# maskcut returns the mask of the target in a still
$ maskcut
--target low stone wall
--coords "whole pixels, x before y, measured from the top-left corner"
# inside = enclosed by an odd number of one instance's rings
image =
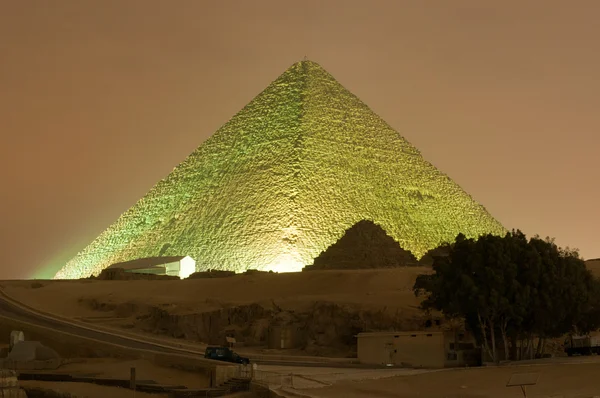
[[[20,388],[16,373],[14,371],[5,369],[0,369],[0,396],[4,398],[27,398],[26,392]]]
[[[222,366],[202,358],[191,356],[175,354],[159,353],[155,353],[150,360],[156,365],[164,367],[169,367],[187,371],[196,372],[207,380],[207,386],[215,387],[223,383],[232,377],[235,377],[238,371],[236,366],[228,365]],[[229,368],[233,368],[231,371]]]
[[[219,386],[223,384],[230,379],[236,377],[240,376],[240,365],[219,365],[215,367],[213,378],[212,376],[213,383],[211,386],[215,387]]]
[[[6,369],[17,370],[50,370],[57,369],[62,363],[61,359],[55,358],[57,359],[43,360],[19,361],[4,359],[0,359],[0,368]]]
[[[232,277],[236,275],[236,273],[232,271],[210,270],[208,271],[196,272],[189,275],[187,279],[194,279],[213,278],[217,278]]]
[[[52,390],[52,389],[40,387],[24,387],[24,390],[27,395],[22,398],[72,398],[72,394],[65,392],[61,392]]]

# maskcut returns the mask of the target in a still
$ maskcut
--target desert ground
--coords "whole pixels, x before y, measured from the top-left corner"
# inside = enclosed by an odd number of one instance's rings
[[[107,281],[85,280],[61,281],[2,281],[0,285],[10,296],[30,305],[37,305],[41,310],[74,317],[96,317],[101,308],[92,309],[81,302],[94,299],[113,304],[130,303],[140,306],[156,306],[169,307],[169,311],[175,314],[182,314],[220,309],[224,307],[256,303],[270,305],[274,301],[279,305],[301,310],[316,301],[359,305],[365,308],[415,309],[419,302],[412,293],[412,286],[417,275],[430,271],[425,267],[408,267],[391,269],[335,271],[317,271],[294,273],[261,273],[239,274],[231,277],[182,280],[164,280]]]
[[[389,398],[393,397],[402,398],[422,397],[435,398],[495,398],[522,397],[521,391],[516,387],[507,388],[506,384],[514,373],[533,373],[539,375],[537,384],[527,388],[528,398],[600,398],[600,384],[597,380],[597,375],[600,371],[600,357],[585,357],[580,358],[559,358],[533,361],[529,363],[509,366],[432,370],[392,369],[375,370],[313,367],[295,367],[259,365],[257,380],[268,383],[273,390],[283,397],[328,398]],[[142,361],[125,361],[100,359],[68,364],[63,371],[101,374],[107,377],[123,377],[131,366],[136,366],[141,379],[150,378],[182,384],[194,384],[194,375],[178,375],[177,371],[155,367]],[[39,387],[69,394],[74,397],[102,398],[110,395],[117,398],[131,397],[132,391],[80,383],[21,382],[24,387]],[[161,398],[167,395],[147,394],[137,392],[136,397],[147,398],[151,397]],[[253,398],[251,393],[241,393],[231,397],[244,398]]]
[[[50,382],[24,381],[19,384],[25,389],[34,388],[37,390],[51,391],[51,397],[78,398],[131,398],[134,396],[131,390],[113,387],[109,387],[84,383],[70,383]],[[137,392],[135,394],[135,398],[169,398],[169,394],[160,394]],[[228,398],[257,398],[252,394],[248,392],[228,395]]]
[[[424,316],[418,308],[419,300],[411,291],[416,275],[432,271],[427,266],[380,270],[322,271],[283,274],[259,273],[240,274],[231,277],[184,280],[153,280],[117,281],[84,280],[70,281],[1,281],[0,287],[7,295],[37,310],[129,334],[134,334],[161,341],[168,341],[189,348],[202,350],[206,343],[199,335],[188,336],[186,327],[181,326],[187,322],[197,323],[188,326],[189,330],[200,327],[203,314],[219,314],[234,324],[236,315],[239,322],[267,325],[264,318],[289,320],[295,316],[314,313],[317,303],[330,306],[320,317],[307,319],[312,322],[335,323],[332,317],[358,314],[361,320],[377,318],[382,323],[410,320],[404,327],[411,327]],[[558,398],[562,397],[585,398],[600,397],[600,384],[596,376],[600,371],[600,357],[555,358],[503,366],[429,371],[402,369],[361,370],[336,367],[335,362],[348,354],[340,351],[331,356],[326,352],[311,353],[332,362],[331,368],[300,368],[260,365],[259,377],[267,380],[284,395],[327,398],[380,397],[440,397],[465,398],[522,396],[519,388],[505,388],[512,373],[540,372],[539,384],[528,388],[528,397]],[[130,367],[138,368],[138,379],[153,380],[162,384],[180,384],[191,388],[207,386],[195,373],[155,366],[142,360],[98,359],[68,360],[60,371],[126,378]],[[76,383],[40,383],[47,387],[77,396],[124,396],[131,392],[108,387],[83,385]],[[254,344],[239,347],[238,352],[269,355],[303,356],[297,359],[312,360],[306,350],[268,350],[256,340]],[[277,380],[289,379],[291,374],[296,376],[294,390],[288,385],[278,385]],[[588,262],[588,266],[596,276],[600,275],[600,260]],[[151,317],[157,313],[171,320],[158,322]],[[41,382],[22,382],[26,385],[37,385]],[[268,309],[267,315],[256,308]]]
[[[430,270],[424,266],[383,270],[321,271],[282,274],[264,273],[241,274],[229,277],[183,280],[145,280],[123,281],[84,280],[68,281],[0,281],[0,287],[8,296],[41,311],[107,328],[116,328],[125,333],[170,340],[180,345],[203,350],[203,344],[220,342],[222,332],[228,328],[236,329],[241,352],[254,351],[264,343],[267,328],[274,322],[299,323],[308,330],[311,347],[300,354],[328,356],[353,356],[346,345],[332,349],[342,338],[339,333],[346,333],[350,339],[366,322],[371,324],[371,328],[403,328],[411,330],[419,326],[423,315],[418,308],[419,301],[412,292],[412,286],[417,275]],[[338,324],[330,322],[333,316]]]
[[[139,382],[151,380],[158,384],[171,385],[181,385],[191,388],[204,388],[207,384],[207,380],[196,373],[172,368],[157,366],[146,360],[127,360],[112,358],[79,358],[75,359],[67,359],[60,368],[51,372],[55,374],[68,374],[78,376],[91,376],[112,379],[129,379],[131,367],[136,368],[136,377]],[[24,388],[34,388],[52,391],[56,393],[61,393],[68,397],[104,398],[106,397],[123,398],[132,396],[132,390],[98,385],[87,383],[61,382],[21,381],[20,386]],[[169,394],[153,394],[136,392],[135,396],[141,398],[167,398]]]
[[[38,280],[0,281],[0,288],[10,296],[39,310],[63,316],[90,321],[108,320],[118,318],[126,319],[151,307],[167,309],[171,315],[184,315],[219,310],[225,308],[254,304],[270,307],[274,305],[296,311],[308,310],[316,302],[326,302],[343,305],[348,305],[367,310],[402,312],[406,315],[418,314],[419,299],[414,296],[412,289],[415,279],[419,274],[432,272],[430,267],[417,266],[401,268],[334,271],[315,271],[295,273],[261,273],[239,274],[232,277],[183,280],[144,280],[122,281],[74,280],[64,281]],[[600,259],[587,261],[587,266],[596,276],[600,276]]]
[[[364,397],[381,398],[411,398],[416,397],[439,398],[496,398],[523,397],[522,393],[518,387],[505,387],[508,381],[514,373],[539,373],[537,385],[527,387],[528,398],[593,398],[600,397],[600,383],[597,379],[600,369],[600,360],[596,359],[581,361],[572,358],[564,364],[547,363],[543,364],[523,366],[488,367],[464,369],[453,369],[412,375],[337,383],[323,388],[297,390],[306,396],[317,398],[360,398]]]

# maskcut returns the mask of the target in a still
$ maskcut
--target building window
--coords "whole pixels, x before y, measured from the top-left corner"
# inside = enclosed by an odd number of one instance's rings
[[[452,361],[457,360],[457,354],[454,352],[452,352],[447,354],[447,360],[451,360]]]

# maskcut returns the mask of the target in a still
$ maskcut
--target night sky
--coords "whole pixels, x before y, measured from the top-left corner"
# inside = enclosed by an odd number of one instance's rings
[[[529,235],[554,236],[559,245],[579,248],[585,258],[600,257],[597,233],[600,223],[600,171],[597,158],[600,151],[600,30],[598,1],[445,1],[241,1],[158,1],[140,0],[54,1],[0,0],[0,131],[2,139],[0,209],[0,279],[48,277],[85,246],[290,65],[306,56],[324,67],[423,153],[424,157],[456,181],[508,228],[519,228]]]

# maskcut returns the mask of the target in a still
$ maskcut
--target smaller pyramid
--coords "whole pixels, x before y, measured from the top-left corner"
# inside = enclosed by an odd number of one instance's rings
[[[316,257],[313,264],[304,268],[306,270],[351,269],[363,269],[386,268],[417,265],[418,261],[411,252],[403,249],[398,242],[388,235],[381,226],[369,220],[362,220],[350,227],[339,240]]]

